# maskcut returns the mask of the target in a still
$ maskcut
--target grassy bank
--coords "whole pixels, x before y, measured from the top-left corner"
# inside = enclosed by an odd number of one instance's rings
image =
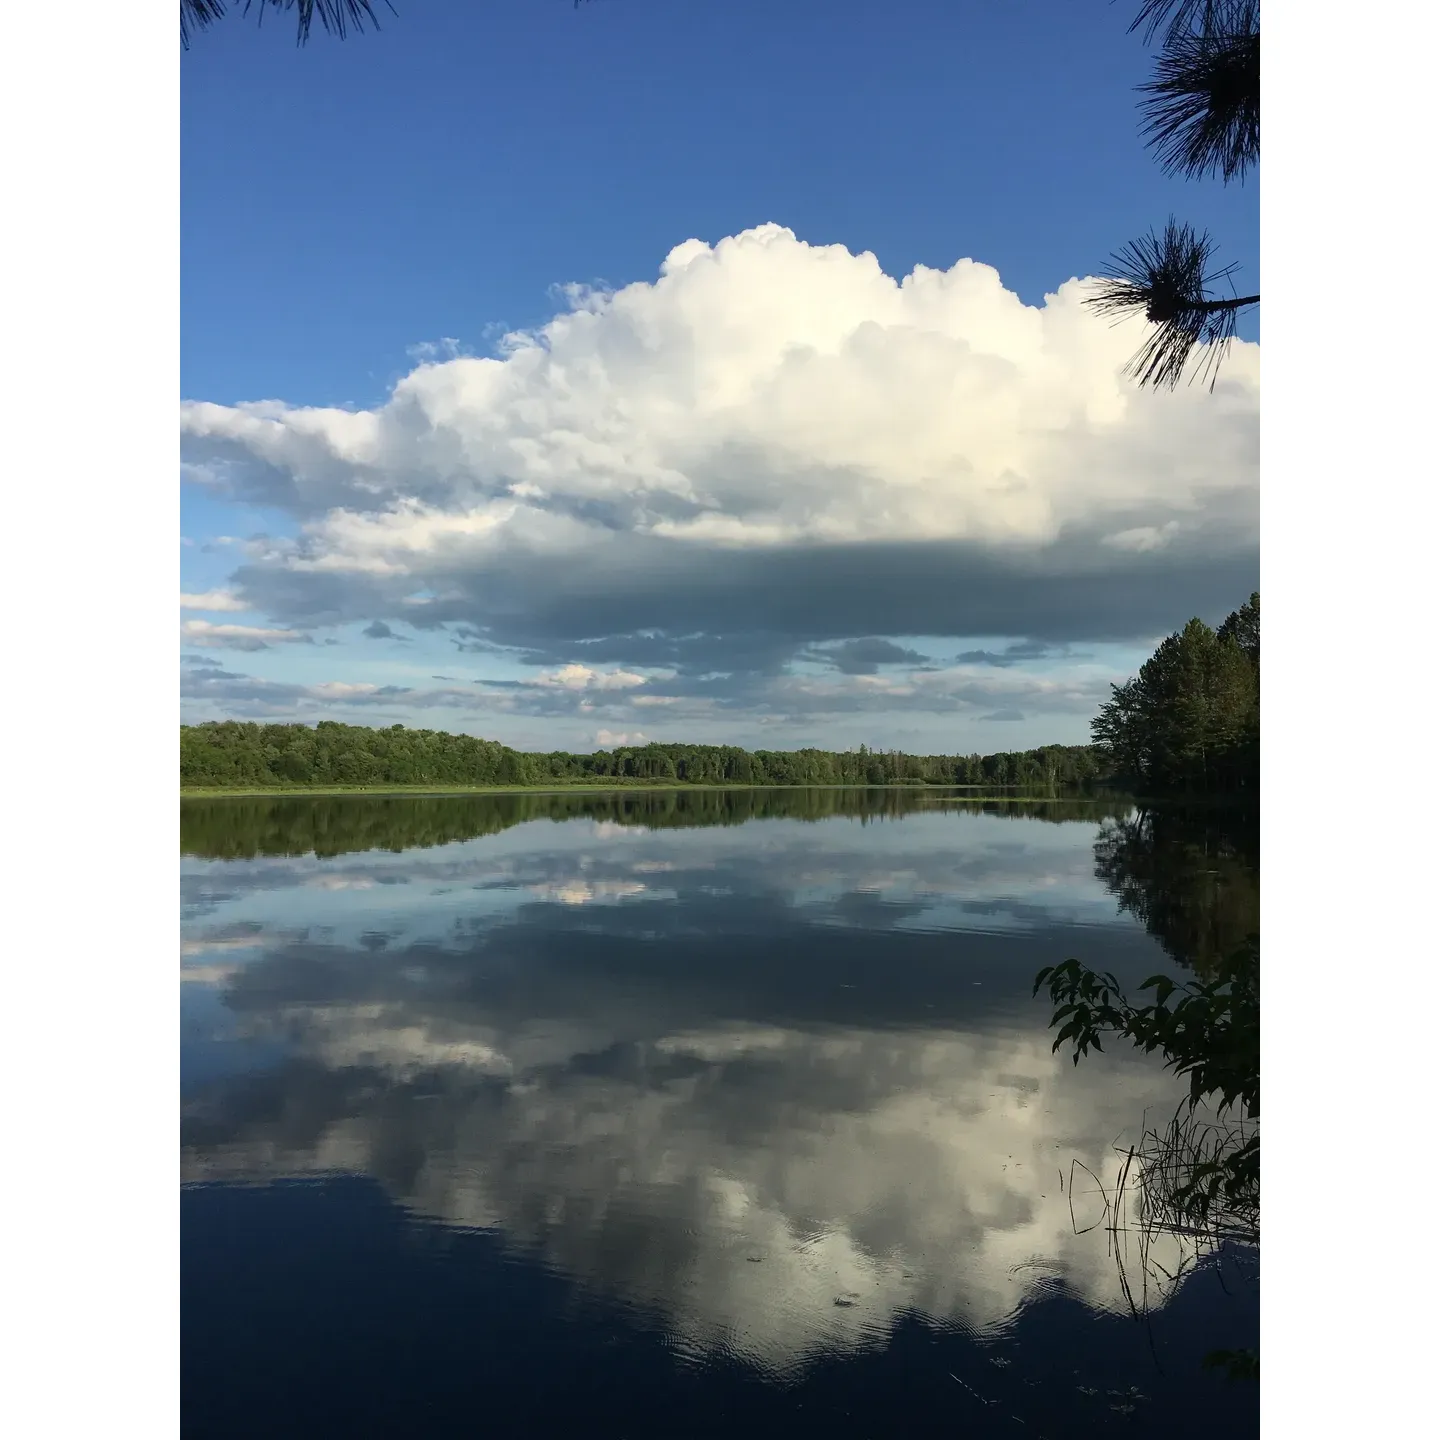
[[[792,787],[734,784],[707,785],[682,782],[658,782],[620,778],[601,783],[553,781],[545,784],[488,785],[400,785],[350,786],[343,785],[242,787],[180,787],[181,799],[257,797],[392,796],[455,796],[507,794],[606,793],[618,791],[765,789],[800,788]]]

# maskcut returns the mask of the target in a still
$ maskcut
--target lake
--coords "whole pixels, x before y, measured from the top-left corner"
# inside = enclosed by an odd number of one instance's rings
[[[1147,1247],[1105,1207],[1126,1147],[1184,1092],[1151,1056],[1052,1054],[1048,1003],[1030,995],[1036,970],[1072,955],[1134,986],[1157,970],[1186,977],[1258,924],[1257,846],[1203,817],[1139,814],[1124,800],[977,803],[939,791],[752,791],[444,797],[222,799],[181,802],[182,1408],[186,1436],[392,1436],[789,1437],[1201,1435],[1258,1433],[1258,1389],[1201,1366],[1207,1351],[1258,1345],[1258,1254],[1160,1237]]]

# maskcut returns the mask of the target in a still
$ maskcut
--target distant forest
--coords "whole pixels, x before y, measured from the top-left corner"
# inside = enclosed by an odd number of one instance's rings
[[[326,786],[524,786],[616,781],[713,785],[964,785],[1078,787],[1100,779],[1101,767],[1091,746],[1053,746],[981,756],[915,756],[892,751],[746,751],[737,747],[678,744],[650,744],[585,754],[520,752],[495,742],[464,735],[403,728],[373,729],[336,723],[263,725],[228,721],[181,728],[181,788],[276,788]]]
[[[1135,678],[1112,688],[1112,697],[1091,725],[1100,767],[1118,783],[1146,795],[1190,794],[1258,797],[1260,752],[1260,609],[1258,592],[1214,630],[1197,618],[1163,641]]]

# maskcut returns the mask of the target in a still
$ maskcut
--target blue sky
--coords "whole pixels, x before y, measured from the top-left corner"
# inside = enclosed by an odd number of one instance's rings
[[[295,48],[288,25],[229,17],[182,57],[183,715],[420,724],[493,736],[526,747],[590,748],[622,736],[973,751],[1084,739],[1096,700],[1192,612],[1218,620],[1257,584],[1258,347],[1238,347],[1216,392],[1141,396],[1115,374],[1139,339],[1087,317],[1070,282],[1171,213],[1212,230],[1243,288],[1258,288],[1258,191],[1165,178],[1138,140],[1134,90],[1148,64],[1126,8],[1096,0],[1001,5],[912,0],[684,5],[653,0],[508,0],[476,6],[400,1],[380,33]]]

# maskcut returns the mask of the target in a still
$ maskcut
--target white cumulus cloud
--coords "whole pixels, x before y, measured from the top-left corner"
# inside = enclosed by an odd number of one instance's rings
[[[781,672],[810,646],[918,635],[1128,643],[1234,607],[1257,582],[1259,346],[1236,343],[1215,386],[1142,392],[1121,371],[1146,334],[1142,323],[1113,326],[1084,308],[1093,281],[1068,279],[1038,305],[1025,304],[990,266],[968,259],[891,277],[871,254],[809,244],[772,223],[709,244],[693,238],[673,249],[654,278],[608,292],[570,286],[564,311],[535,331],[510,333],[489,358],[434,346],[375,409],[352,411],[267,401],[229,405],[189,400],[181,413],[184,458],[214,491],[289,514],[295,536],[251,543],[226,592],[283,628],[402,619],[415,627],[470,626],[480,646],[517,650],[553,693],[700,695],[684,677]],[[934,684],[899,671],[868,687],[902,701]],[[682,679],[660,689],[658,665]]]
[[[636,746],[648,744],[648,737],[639,731],[627,732],[613,732],[607,729],[601,729],[595,733],[594,742],[597,747],[603,749],[626,746]]]
[[[553,672],[540,674],[537,683],[543,686],[577,691],[590,690],[628,690],[646,684],[647,676],[622,670],[616,670],[607,672],[594,670],[582,664],[570,663]]]
[[[962,259],[945,272],[921,266],[897,281],[869,254],[806,244],[780,225],[766,225],[711,245],[692,240],[671,251],[657,280],[608,293],[571,288],[570,309],[536,332],[510,334],[498,358],[456,356],[419,365],[378,410],[357,412],[279,404],[184,404],[181,425],[192,450],[228,465],[230,484],[313,519],[311,565],[324,558],[415,569],[456,550],[477,556],[503,540],[566,547],[602,519],[632,531],[725,545],[952,538],[1031,544],[1051,542],[1065,524],[1148,505],[1187,509],[1254,486],[1253,422],[1258,398],[1258,346],[1237,344],[1218,392],[1141,393],[1119,373],[1141,331],[1101,323],[1081,307],[1089,282],[1069,280],[1040,307],[1026,306],[989,266]]]

